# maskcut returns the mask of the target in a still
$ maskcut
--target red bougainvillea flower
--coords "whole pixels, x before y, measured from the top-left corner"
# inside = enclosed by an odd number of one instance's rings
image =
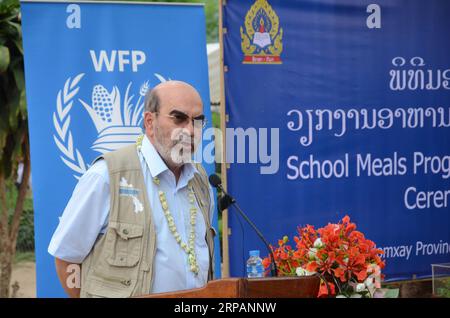
[[[277,264],[278,274],[281,276],[295,276],[297,267],[301,267],[297,257],[293,256],[296,252],[291,246],[287,244],[289,241],[286,235],[283,239],[278,241],[279,248],[274,249],[273,246],[270,246],[274,255],[276,266]],[[266,274],[270,271],[272,259],[270,255],[263,259],[263,265],[266,270]]]
[[[347,278],[346,279],[346,275],[345,277],[346,272],[344,268],[340,266],[341,267],[338,267],[333,270],[334,274],[335,277],[339,279],[343,282],[345,282]]]
[[[381,258],[382,250],[378,249],[373,241],[366,239],[363,233],[356,230],[356,225],[350,221],[350,217],[346,215],[341,221],[336,224],[330,223],[323,227],[316,230],[314,226],[308,225],[297,228],[298,236],[294,236],[295,248],[290,247],[287,236],[277,242],[279,246],[275,249],[271,246],[280,275],[285,276],[296,275],[296,268],[300,267],[311,273],[319,273],[327,280],[331,295],[335,295],[335,290],[343,291],[351,289],[354,284],[362,283],[366,280],[371,280],[375,274],[382,279],[381,269],[385,268],[385,263]],[[328,296],[327,286],[323,281],[320,286],[319,297]],[[271,257],[263,259],[263,265],[268,271],[270,267]],[[379,281],[375,287],[379,288]],[[305,272],[300,270],[299,274]]]
[[[335,286],[333,283],[327,283],[330,291],[330,295],[326,284],[323,282],[321,282],[318,294],[318,296],[316,297],[320,298],[336,295]]]

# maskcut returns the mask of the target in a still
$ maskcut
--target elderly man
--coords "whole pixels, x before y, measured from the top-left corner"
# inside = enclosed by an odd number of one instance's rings
[[[213,230],[211,226],[213,210],[212,191],[203,168],[190,162],[205,122],[201,98],[196,90],[188,84],[180,81],[170,81],[160,84],[147,93],[144,116],[145,135],[138,138],[137,143],[99,157],[85,174],[81,177],[65,210],[48,248],[49,253],[55,257],[57,273],[64,289],[72,297],[125,297],[202,287],[213,275]],[[72,264],[81,264],[81,288],[72,288],[68,283]]]

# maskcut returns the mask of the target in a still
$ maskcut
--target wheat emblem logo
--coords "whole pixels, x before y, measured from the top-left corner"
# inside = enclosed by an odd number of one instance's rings
[[[145,94],[149,88],[149,80],[140,85],[136,103],[134,103],[135,95],[131,93],[132,81],[128,84],[122,101],[119,89],[116,85],[109,92],[103,85],[98,84],[93,87],[91,97],[91,105],[80,98],[78,100],[87,112],[95,126],[97,133],[97,139],[93,142],[91,149],[102,154],[115,150],[135,142],[137,138],[142,132],[142,125]],[[66,81],[62,90],[59,89],[56,100],[56,110],[53,114],[53,122],[55,130],[54,140],[61,154],[60,157],[64,164],[74,172],[74,177],[78,179],[89,167],[85,162],[79,150],[75,145],[73,136],[70,129],[71,119],[70,112],[74,104],[75,98],[79,91],[79,83],[85,74],[81,73],[73,78],[69,77]],[[160,82],[166,82],[165,78],[159,74],[154,74]]]

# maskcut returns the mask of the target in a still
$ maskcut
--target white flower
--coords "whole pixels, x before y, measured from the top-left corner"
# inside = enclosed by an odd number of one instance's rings
[[[296,275],[299,276],[310,276],[316,274],[313,272],[307,271],[307,270],[301,267],[297,267],[296,270]]]
[[[316,258],[317,248],[310,248],[308,254],[308,255],[311,260],[314,260]]]
[[[367,287],[368,290],[371,295],[373,295],[376,290],[376,288],[373,277],[370,277],[370,276],[364,281],[366,282],[364,282]]]
[[[314,243],[315,244],[313,244],[315,248],[320,248],[324,246],[323,242],[322,242],[321,238],[317,238]]]
[[[368,287],[370,288],[371,287],[374,285],[373,278],[369,276],[365,281],[364,284]]]
[[[355,290],[357,293],[362,292],[366,290],[366,285],[363,283],[359,283],[358,285],[357,283]]]

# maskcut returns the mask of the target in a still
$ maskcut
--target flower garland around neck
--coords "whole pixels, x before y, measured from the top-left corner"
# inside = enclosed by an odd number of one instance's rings
[[[139,151],[141,150],[142,144],[144,138],[144,134],[142,134],[138,136],[136,142],[136,146]]]
[[[187,255],[190,268],[190,271],[196,275],[199,273],[199,269],[195,252],[195,240],[196,236],[195,229],[197,217],[197,208],[195,204],[195,196],[194,191],[192,185],[189,185],[189,191],[188,196],[191,207],[190,208],[190,223],[191,227],[189,240],[187,244],[181,240],[181,236],[177,230],[173,217],[169,209],[165,192],[158,189],[158,194],[161,205],[165,216],[169,226],[169,229],[174,237],[177,243]],[[141,150],[144,135],[140,135],[137,139],[136,144],[139,151]],[[158,188],[160,184],[160,179],[154,176],[153,181]]]
[[[188,195],[190,204],[191,204],[190,211],[190,223],[191,227],[189,239],[188,244],[182,241],[181,236],[177,230],[173,217],[169,209],[167,201],[165,192],[160,190],[158,192],[160,202],[170,230],[176,241],[180,246],[186,253],[188,257],[188,261],[190,266],[190,271],[197,275],[199,271],[199,265],[198,267],[195,251],[195,241],[196,235],[195,230],[197,215],[197,208],[195,204],[195,196],[192,185],[190,186]],[[159,177],[154,177],[153,181],[158,187],[160,183]]]

